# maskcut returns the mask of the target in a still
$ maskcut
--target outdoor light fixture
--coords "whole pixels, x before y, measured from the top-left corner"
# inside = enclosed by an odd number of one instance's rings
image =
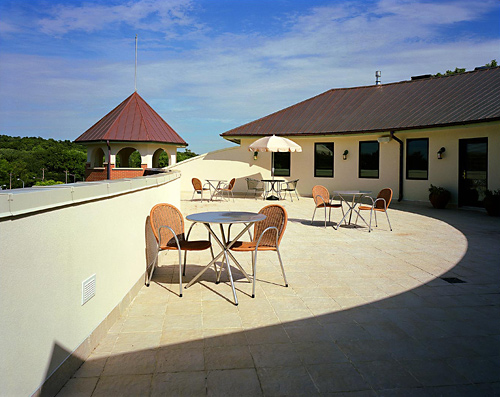
[[[253,155],[253,159],[256,160],[257,160],[258,156],[258,152],[254,152]]]
[[[347,154],[349,153],[348,150],[345,150],[343,153],[343,160],[346,160],[347,158]]]
[[[446,150],[445,147],[441,147],[437,153],[437,159],[442,159],[442,155],[445,151]]]

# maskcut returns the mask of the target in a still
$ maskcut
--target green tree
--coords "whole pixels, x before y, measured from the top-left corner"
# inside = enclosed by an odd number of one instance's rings
[[[453,75],[463,73],[467,70],[464,68],[460,68],[456,67],[454,71],[448,70],[443,74],[441,73],[434,74],[433,77],[437,77]],[[484,67],[497,67],[498,65],[496,59],[494,59],[489,63],[485,64]]]
[[[186,148],[184,152],[177,151],[177,162],[180,162],[190,158],[198,156],[199,155]]]
[[[6,135],[0,135],[0,185],[4,185],[9,186],[10,174],[12,174],[12,188],[22,187],[22,182],[17,181],[17,177],[25,182],[25,187],[31,186],[37,181],[41,181],[44,168],[44,175],[46,180],[51,179],[56,181],[65,182],[66,178],[66,171],[75,175],[77,180],[83,180],[85,173],[86,151],[85,147],[67,140],[63,141],[59,141],[52,139],[45,139],[38,137],[13,137]]]

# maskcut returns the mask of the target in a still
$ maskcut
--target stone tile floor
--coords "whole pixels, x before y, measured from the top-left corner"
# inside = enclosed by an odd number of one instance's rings
[[[214,270],[207,271],[199,281],[178,297],[178,274],[175,253],[162,254],[150,288],[144,286],[125,314],[60,392],[58,396],[155,396],[164,395],[259,396],[322,395],[359,396],[500,396],[500,219],[488,217],[484,212],[452,209],[436,210],[428,206],[393,202],[389,213],[393,229],[392,233],[383,215],[379,217],[379,226],[369,234],[367,227],[323,228],[322,213],[317,213],[314,225],[310,221],[314,206],[311,197],[279,202],[288,210],[289,222],[281,247],[290,288],[285,288],[275,252],[259,254],[257,296],[251,299],[251,284],[234,268],[239,305],[235,307],[227,277],[216,285]],[[259,211],[268,201],[236,198],[235,202],[209,203],[189,200],[191,193],[183,195],[181,209],[184,215],[201,211],[228,210]],[[188,255],[187,283],[211,258],[207,251]],[[251,271],[250,254],[236,254],[245,269]],[[206,229],[200,225],[194,227],[193,238],[206,238]],[[457,278],[464,283],[448,283],[443,277]],[[333,209],[332,218],[340,221],[341,212]]]

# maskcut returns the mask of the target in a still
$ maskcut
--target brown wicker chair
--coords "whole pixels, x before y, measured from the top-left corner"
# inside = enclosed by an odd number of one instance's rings
[[[169,204],[164,203],[155,205],[151,210],[150,215],[151,227],[158,243],[158,249],[157,253],[164,250],[178,250],[179,258],[179,271],[180,297],[182,297],[182,276],[185,274],[187,251],[200,251],[210,248],[212,252],[211,240],[205,240],[187,241],[192,228],[196,223],[192,224],[188,232],[187,236],[185,236],[184,223],[184,219],[181,212],[174,206]],[[146,285],[149,286],[154,270],[154,264],[147,279]],[[184,260],[184,269],[182,269],[182,251],[185,251]]]
[[[314,200],[315,206],[311,222],[312,225],[315,215],[316,209],[320,208],[324,208],[325,212],[325,229],[328,222],[326,220],[327,208],[329,209],[329,214],[328,221],[331,222],[331,208],[341,208],[344,215],[344,211],[341,203],[331,203],[330,198],[329,191],[324,186],[320,185],[315,185],[312,190],[312,195]]]
[[[362,205],[358,206],[358,211],[366,210],[370,210],[370,215],[369,232],[371,232],[371,228],[372,214],[375,213],[375,222],[377,228],[377,212],[384,212],[386,215],[391,232],[392,228],[389,219],[387,211],[388,208],[392,199],[393,193],[392,189],[386,188],[381,190],[375,200],[371,197],[367,196],[371,201],[373,205]],[[356,225],[359,216],[359,212],[356,218]]]
[[[224,193],[227,193],[228,199],[229,201],[229,195],[231,195],[233,199],[233,203],[234,201],[234,196],[233,191],[236,179],[234,178],[226,185],[221,186],[217,191],[216,191],[214,196],[216,195],[220,195],[222,199],[224,197]]]
[[[201,201],[203,201],[203,192],[206,191],[210,191],[210,188],[206,186],[208,184],[202,185],[202,182],[197,178],[192,178],[192,184],[194,189],[193,194],[191,200],[193,200],[195,194],[197,194],[197,193],[201,195]]]
[[[256,223],[254,227],[254,236],[252,240],[248,242],[242,241],[238,241],[233,244],[230,249],[236,252],[252,252],[253,281],[252,292],[252,299],[255,295],[257,255],[258,251],[276,251],[278,256],[284,281],[287,288],[288,286],[284,268],[279,250],[279,246],[287,225],[288,216],[286,210],[281,206],[276,204],[272,204],[261,209],[258,213],[266,215],[266,219]]]

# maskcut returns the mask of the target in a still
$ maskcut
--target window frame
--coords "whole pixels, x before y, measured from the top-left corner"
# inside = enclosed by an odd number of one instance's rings
[[[370,141],[359,141],[358,152],[359,159],[358,162],[358,178],[361,179],[379,179],[380,177],[380,143],[376,140],[372,140]],[[361,148],[363,144],[377,144],[377,150],[378,154],[377,159],[377,169],[376,167],[377,175],[375,176],[363,176],[361,175],[362,167],[361,169],[362,163],[362,153]]]
[[[334,142],[315,142],[314,147],[314,177],[317,178],[334,178],[335,173],[334,170],[334,161],[335,157],[334,150],[335,147]],[[317,149],[318,145],[331,145],[332,158],[331,169],[331,175],[318,175],[317,162]]]
[[[272,160],[271,161],[271,166],[274,170],[274,176],[285,177],[290,177],[291,175],[291,152],[275,152],[273,156],[271,156]],[[284,175],[286,174],[280,175],[276,174],[276,169],[275,165],[276,159],[276,155],[288,155],[288,174]]]
[[[411,138],[406,140],[406,153],[405,170],[405,174],[406,180],[428,180],[429,178],[429,138]],[[427,158],[426,177],[422,178],[416,177],[410,177],[409,174],[410,169],[409,166],[409,153],[410,143],[416,141],[426,141]]]

